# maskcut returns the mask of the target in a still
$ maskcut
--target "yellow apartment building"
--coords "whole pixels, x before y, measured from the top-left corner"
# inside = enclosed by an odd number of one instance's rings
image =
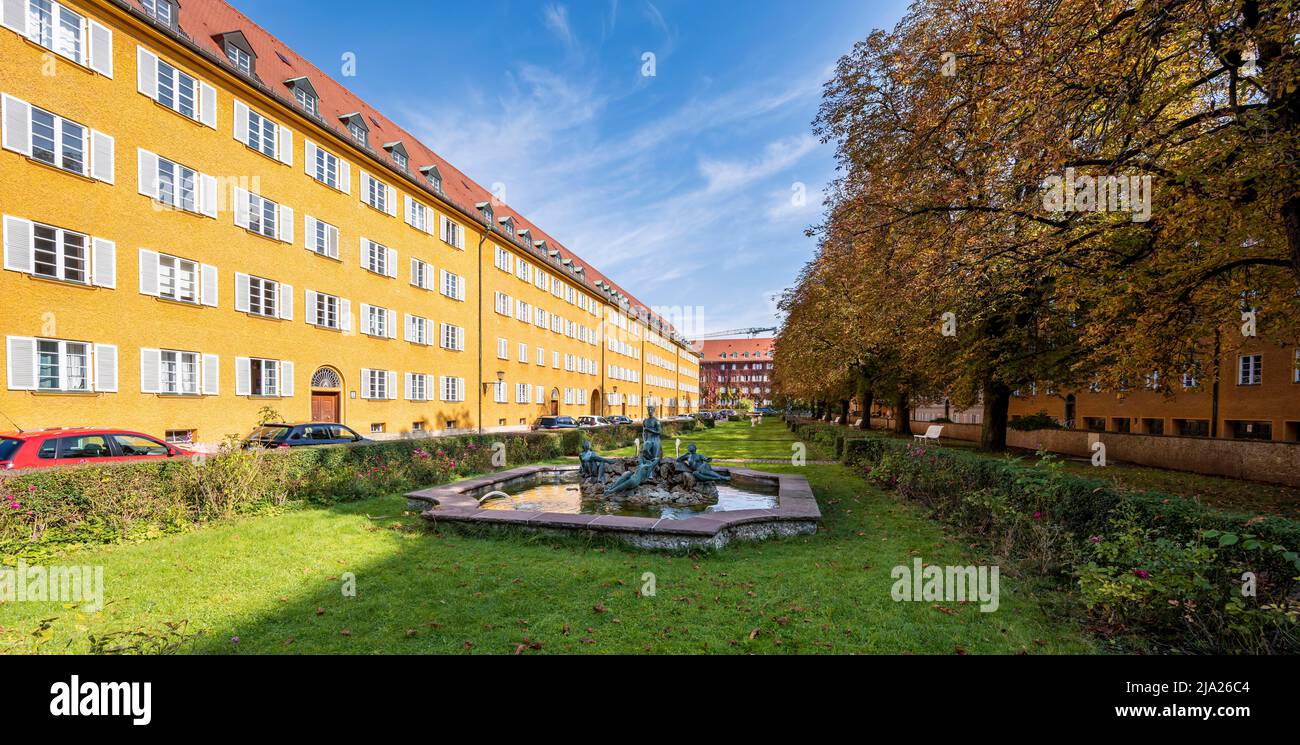
[[[698,357],[675,329],[636,298],[226,3],[213,0],[1,0],[0,210],[3,216],[4,272],[0,272],[6,383],[0,395],[0,427],[110,426],[136,429],[178,442],[208,445],[248,432],[263,415],[286,421],[339,421],[373,438],[526,428],[543,414],[623,414],[638,418],[652,402],[666,415],[698,409]]]

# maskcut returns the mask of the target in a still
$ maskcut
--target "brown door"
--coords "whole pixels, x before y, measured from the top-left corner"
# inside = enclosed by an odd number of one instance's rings
[[[550,414],[554,416],[558,415],[559,401],[554,399],[550,401]]]
[[[313,392],[311,404],[312,420],[318,422],[340,422],[339,413],[339,393],[329,393]]]

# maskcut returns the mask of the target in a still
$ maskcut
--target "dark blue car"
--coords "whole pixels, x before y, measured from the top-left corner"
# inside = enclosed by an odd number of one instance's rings
[[[538,419],[534,426],[534,429],[541,430],[547,430],[577,428],[578,426],[577,422],[570,416],[543,416]]]
[[[267,423],[254,430],[244,441],[244,447],[286,448],[306,446],[365,443],[370,441],[346,426],[337,423],[319,422],[293,424],[283,423]]]

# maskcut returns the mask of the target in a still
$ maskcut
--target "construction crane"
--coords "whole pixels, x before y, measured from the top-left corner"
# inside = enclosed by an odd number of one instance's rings
[[[749,328],[735,329],[698,335],[695,337],[696,339],[723,338],[738,336],[748,336],[753,337],[763,333],[773,333],[779,330],[777,327],[751,327]]]

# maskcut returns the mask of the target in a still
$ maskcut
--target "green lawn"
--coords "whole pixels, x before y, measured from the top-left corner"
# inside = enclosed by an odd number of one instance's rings
[[[0,604],[0,651],[32,652],[42,619],[53,619],[39,649],[49,652],[86,650],[90,633],[160,629],[164,623],[184,621],[197,636],[185,649],[211,653],[628,653],[767,652],[902,653],[1073,653],[1098,650],[1065,614],[1072,601],[1058,592],[1003,575],[999,611],[981,614],[976,604],[892,601],[890,570],[919,556],[928,563],[961,565],[986,561],[914,507],[869,486],[838,465],[782,466],[762,467],[805,474],[814,486],[826,521],[817,535],[748,544],[735,542],[719,553],[678,556],[582,542],[430,531],[397,495],[331,508],[311,508],[233,521],[143,543],[105,547],[64,556],[62,564],[103,564],[108,606],[93,616],[53,602]],[[747,423],[726,424],[692,438],[706,454],[724,457],[789,457],[791,437],[778,420],[752,431]],[[645,572],[656,575],[655,596],[639,595]],[[356,596],[346,598],[340,589],[348,572],[356,576]]]

